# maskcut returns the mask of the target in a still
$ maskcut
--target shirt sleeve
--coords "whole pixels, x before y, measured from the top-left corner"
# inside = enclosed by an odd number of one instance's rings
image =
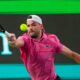
[[[55,36],[55,40],[56,48],[56,53],[61,53],[63,48],[63,44],[62,44],[57,36]]]
[[[26,48],[27,48],[28,43],[28,39],[27,36],[23,35],[21,36],[20,36],[24,42],[24,46],[23,46],[19,49]]]
[[[23,61],[25,61],[27,57],[28,45],[28,37],[25,35],[21,35],[23,36],[20,36],[24,42],[24,47],[23,45],[20,49],[20,56]]]

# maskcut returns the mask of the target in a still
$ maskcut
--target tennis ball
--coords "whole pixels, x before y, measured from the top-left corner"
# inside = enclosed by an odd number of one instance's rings
[[[20,26],[20,30],[23,31],[27,31],[28,29],[28,28],[27,24],[21,24]]]

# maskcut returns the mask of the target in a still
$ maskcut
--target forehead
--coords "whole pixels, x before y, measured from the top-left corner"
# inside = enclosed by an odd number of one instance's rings
[[[32,20],[30,20],[26,22],[28,23],[26,24],[38,24],[38,23]]]

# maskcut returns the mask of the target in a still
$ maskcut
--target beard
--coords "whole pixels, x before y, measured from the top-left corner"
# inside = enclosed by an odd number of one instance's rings
[[[32,38],[37,38],[39,36],[36,34],[31,35]]]
[[[38,38],[39,34],[38,32],[29,34],[32,38]]]

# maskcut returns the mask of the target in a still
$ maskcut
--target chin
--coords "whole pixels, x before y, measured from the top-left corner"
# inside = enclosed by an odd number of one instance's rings
[[[33,38],[37,38],[39,36],[33,35],[30,36]]]
[[[31,34],[29,35],[33,38],[37,38],[39,36],[35,34]]]
[[[36,35],[33,33],[28,34],[31,36],[32,36]]]

